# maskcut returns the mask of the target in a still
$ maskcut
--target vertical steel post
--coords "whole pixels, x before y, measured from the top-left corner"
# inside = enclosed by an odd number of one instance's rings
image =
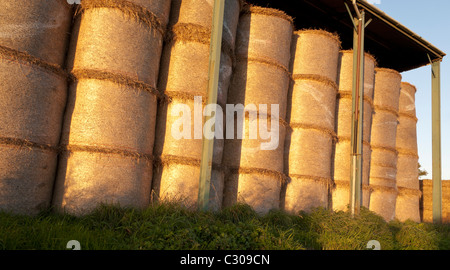
[[[440,61],[432,62],[432,183],[433,181],[432,190],[432,199],[433,221],[435,223],[442,223],[442,193],[441,170],[441,115],[440,84]]]
[[[224,10],[225,0],[214,0],[213,16],[212,29],[210,45],[209,64],[209,78],[207,94],[207,104],[217,104],[220,63],[222,39],[223,26]],[[214,141],[214,137],[211,139],[207,139],[203,134],[202,151],[202,157],[201,161],[198,198],[198,210],[205,211],[209,210],[209,202],[211,182],[211,177]],[[214,124],[215,122],[215,115],[205,116],[205,120],[203,123],[214,118]],[[212,130],[215,131],[215,125]]]
[[[363,157],[362,153],[363,145],[363,115],[364,80],[364,32],[366,26],[365,19],[365,13],[363,9],[360,13],[355,5],[358,16],[359,17],[354,19],[356,29],[354,30],[353,59],[353,76],[352,99],[352,122],[351,145],[351,165],[350,188],[350,208],[352,216],[359,214],[362,203],[362,177]]]

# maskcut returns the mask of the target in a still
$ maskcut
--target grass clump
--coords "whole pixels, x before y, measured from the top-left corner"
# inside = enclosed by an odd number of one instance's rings
[[[347,212],[334,212],[321,208],[308,213],[301,212],[297,215],[291,215],[279,210],[274,210],[263,216],[258,214],[248,205],[239,204],[218,212],[203,212],[193,211],[175,203],[160,203],[143,210],[124,208],[103,205],[90,214],[82,217],[76,217],[66,214],[59,214],[47,211],[35,217],[22,216],[0,213],[0,249],[9,250],[25,249],[54,250],[65,250],[68,240],[76,240],[80,242],[83,250],[210,250],[301,250],[305,249],[324,250],[365,250],[370,239],[379,241],[383,250],[395,250],[422,249],[433,250],[450,248],[450,227],[446,225],[420,224],[408,221],[404,223],[396,221],[387,223],[379,216],[363,208],[360,215],[354,218]]]

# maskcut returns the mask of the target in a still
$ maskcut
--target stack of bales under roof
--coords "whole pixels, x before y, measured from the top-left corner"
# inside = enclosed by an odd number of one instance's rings
[[[292,46],[292,70],[293,78],[288,97],[288,109],[287,118],[291,128],[287,133],[285,145],[285,171],[290,180],[286,187],[284,209],[290,212],[309,211],[317,207],[328,207],[329,201],[329,189],[331,182],[331,162],[333,143],[335,136],[335,110],[337,89],[336,85],[340,45],[339,37],[323,30],[303,30],[294,32]]]
[[[101,203],[118,204],[125,207],[146,207],[149,203],[153,163],[152,159],[157,105],[159,94],[156,89],[161,51],[170,7],[170,0],[136,1],[114,0],[83,0],[77,11],[69,50],[67,67],[72,76],[61,141],[62,152],[60,157],[54,197],[55,208],[75,214],[83,214],[92,210]]]
[[[397,174],[396,174],[398,194],[396,204],[395,217],[401,221],[412,220],[416,222],[420,222],[419,204],[421,193],[419,183],[417,137],[417,121],[415,105],[415,101],[416,87],[406,82],[402,82],[399,101],[399,111],[397,132],[396,139],[396,148],[398,153],[397,166]]]
[[[203,112],[207,98],[209,67],[209,56],[212,22],[213,6],[211,1],[187,0],[175,0],[172,4],[172,10],[169,22],[170,26],[161,62],[161,68],[158,89],[167,96],[167,102],[162,103],[158,111],[158,119],[156,136],[155,155],[159,160],[154,176],[153,191],[156,199],[181,201],[187,206],[193,206],[197,203],[200,173],[200,165],[202,153],[203,123]],[[218,102],[224,109],[227,97],[227,92],[231,77],[234,55],[234,47],[241,4],[240,0],[226,0],[225,6],[222,47],[218,96]],[[223,153],[224,138],[216,138],[214,144],[213,165],[210,194],[211,209],[220,209],[222,202],[224,171],[221,166]],[[177,124],[181,111],[188,121],[182,128],[186,135],[179,138],[172,135],[180,128]],[[195,102],[196,97],[202,98],[198,102]],[[218,125],[216,129],[221,130]]]
[[[283,12],[274,9],[251,6],[246,6],[240,18],[236,46],[236,67],[231,83],[227,100],[228,104],[241,104],[245,106],[254,105],[250,110],[234,118],[243,125],[237,125],[234,131],[234,139],[226,141],[224,151],[224,163],[227,167],[227,177],[224,194],[224,206],[228,206],[238,202],[244,202],[253,207],[257,212],[263,213],[280,206],[280,197],[281,185],[286,178],[283,169],[283,158],[284,142],[287,125],[285,119],[286,115],[287,95],[290,79],[289,67],[291,38],[293,33],[293,20]],[[262,130],[271,133],[272,137],[268,139],[263,137]],[[237,132],[243,129],[242,139],[238,139]],[[277,104],[278,108],[272,111],[272,104]],[[249,136],[257,132],[254,138]]]
[[[370,186],[371,190],[370,199],[370,205],[369,209],[377,213],[388,221],[392,220],[395,216],[395,206],[397,194],[396,182],[397,164],[396,136],[398,121],[399,96],[400,96],[401,75],[395,70],[383,68],[376,68],[374,99],[374,110],[371,137],[371,143],[372,151],[370,171]]]
[[[183,201],[187,207],[197,204],[204,128],[203,118],[208,86],[210,42],[214,1],[202,0],[83,0],[75,12],[65,0],[44,1],[32,0],[24,6],[9,0],[0,2],[0,24],[4,27],[0,38],[0,210],[33,215],[53,203],[56,209],[74,214],[86,214],[103,202],[141,208],[148,206],[153,195],[155,199]],[[309,211],[318,206],[347,211],[350,193],[353,50],[341,50],[339,36],[322,30],[303,30],[294,32],[293,18],[279,10],[248,5],[239,0],[226,0],[217,105],[223,109],[245,107],[244,111],[218,114],[216,130],[212,167],[210,206],[215,210],[241,202],[247,203],[261,214],[280,207],[290,212]],[[375,58],[366,52],[364,71],[363,173],[363,205],[389,220],[394,219],[420,221],[415,103],[415,86],[401,82],[401,75],[395,70],[376,68]],[[73,18],[72,40],[67,40]]]
[[[335,185],[332,194],[332,209],[336,211],[344,211],[348,209],[350,192],[349,188],[351,172],[351,144],[352,100],[353,66],[353,51],[349,50],[341,51],[340,57],[339,88],[336,109],[336,127],[337,139],[334,150],[333,169],[333,179]],[[362,177],[363,199],[362,206],[369,207],[369,168],[371,156],[371,150],[370,143],[373,103],[375,67],[376,63],[375,58],[367,53],[365,55],[364,77],[363,132],[363,143],[362,156],[363,154]]]

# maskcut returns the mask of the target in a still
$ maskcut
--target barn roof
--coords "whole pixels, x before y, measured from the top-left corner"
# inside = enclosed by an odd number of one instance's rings
[[[373,19],[365,31],[365,50],[375,56],[380,67],[391,68],[401,72],[411,70],[429,64],[431,59],[432,62],[441,60],[446,54],[421,37],[410,30],[405,26],[395,20],[373,5],[363,0],[356,0],[358,7],[366,11],[366,20]],[[350,49],[353,45],[353,24],[344,3],[352,6],[352,0],[248,0],[249,3],[261,6],[276,8],[284,11],[294,18],[295,25],[297,29],[311,28],[318,28],[336,33],[341,37],[343,49]]]

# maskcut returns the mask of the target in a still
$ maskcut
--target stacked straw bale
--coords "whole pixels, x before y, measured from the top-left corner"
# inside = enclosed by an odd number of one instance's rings
[[[170,6],[170,0],[135,1],[115,0],[83,0],[76,14],[71,42],[69,50],[67,67],[71,74],[72,80],[70,87],[61,140],[61,153],[53,201],[56,209],[79,215],[90,212],[101,203],[116,204],[125,207],[145,207],[149,203],[153,163],[152,159],[157,105],[160,94],[156,89],[160,59]]]
[[[295,213],[299,211],[310,211],[314,208],[321,207],[328,207],[329,199],[329,188],[331,183],[331,162],[333,143],[335,136],[335,116],[336,96],[338,88],[336,84],[340,45],[339,37],[323,30],[303,30],[294,32],[292,44],[292,64],[293,82],[290,86],[287,117],[291,128],[287,134],[285,144],[285,173],[291,178],[286,187],[284,206],[285,210]]]
[[[333,162],[333,173],[334,187],[332,193],[332,209],[336,211],[345,211],[348,209],[350,194],[351,158],[351,131],[352,109],[352,94],[353,72],[353,50],[341,51],[340,58],[340,68],[338,82],[339,88],[336,107],[336,128],[337,140],[335,144]],[[364,76],[363,133],[363,162],[362,175],[363,199],[362,206],[369,207],[369,173],[371,154],[370,140],[373,106],[373,98],[375,75],[376,60],[369,53],[365,54]]]
[[[415,105],[415,99],[416,87],[406,82],[402,82],[399,101],[399,111],[398,124],[396,138],[396,148],[398,152],[397,167],[397,185],[398,193],[395,214],[400,221],[412,220],[416,222],[421,222],[419,204],[421,193],[419,184],[418,165],[417,132],[416,127],[417,121]]]
[[[52,1],[29,0],[26,4],[20,4],[11,0],[2,0],[0,4],[0,120],[0,210],[19,214],[34,215],[50,205],[57,163],[58,146],[61,130],[61,126],[67,94],[67,76],[61,67],[64,62],[72,13],[70,6],[64,0]]]
[[[283,12],[275,9],[252,6],[246,6],[240,18],[239,23],[236,44],[236,66],[231,83],[227,103],[230,104],[255,105],[257,112],[252,112],[257,114],[256,119],[251,117],[251,113],[244,115],[244,126],[245,130],[243,139],[237,139],[237,127],[234,128],[235,136],[233,140],[226,140],[224,148],[224,155],[223,162],[228,168],[223,201],[224,206],[229,206],[237,202],[247,203],[260,213],[264,213],[272,209],[280,208],[280,195],[282,183],[286,180],[283,163],[284,141],[287,127],[286,116],[287,94],[291,77],[288,69],[290,60],[290,48],[293,31],[293,20]],[[262,148],[263,144],[270,142],[260,137],[260,133],[254,138],[249,138],[249,132],[255,131],[254,121],[258,121],[260,126],[264,129],[271,125],[273,121],[278,121],[278,131],[275,130],[277,138],[272,138],[273,148],[269,149]],[[278,114],[271,111],[271,104],[280,105]],[[267,111],[261,110],[260,105],[267,105]]]
[[[369,209],[381,215],[385,220],[390,221],[395,217],[395,206],[397,194],[396,180],[397,166],[397,160],[396,139],[398,120],[399,102],[401,83],[401,75],[395,70],[383,68],[376,68],[374,99],[374,111],[372,125],[371,141],[372,153],[370,171],[370,184],[371,192]]]
[[[158,87],[169,99],[159,108],[156,135],[156,141],[154,153],[159,160],[158,167],[154,174],[153,191],[154,199],[175,200],[183,203],[188,207],[193,207],[197,204],[198,195],[202,146],[202,131],[196,132],[195,128],[196,120],[200,122],[199,128],[203,128],[203,111],[207,96],[209,69],[209,55],[213,7],[212,2],[204,0],[175,0],[172,4],[172,11],[170,17],[170,27],[163,53]],[[234,55],[234,48],[241,4],[240,0],[226,0],[225,9],[218,95],[218,103],[224,111],[233,67]],[[222,202],[224,175],[224,171],[221,167],[224,140],[219,137],[214,141],[213,165],[210,194],[210,205],[212,210],[220,209]],[[189,126],[191,137],[178,139],[172,136],[173,125],[180,119],[180,114],[173,115],[174,110],[180,105],[187,105],[190,110],[191,116]],[[198,105],[200,113],[194,116],[195,96],[202,98],[202,103]],[[216,130],[221,130],[221,126],[216,126]]]

